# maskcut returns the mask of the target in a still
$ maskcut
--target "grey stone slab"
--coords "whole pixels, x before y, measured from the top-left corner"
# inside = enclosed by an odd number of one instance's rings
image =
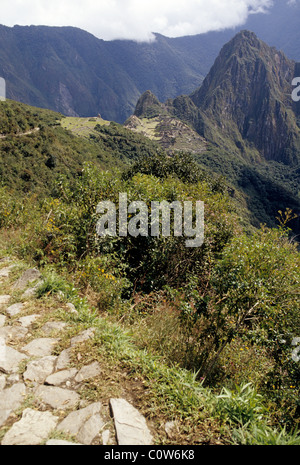
[[[71,340],[71,346],[73,346],[79,344],[88,340],[93,337],[95,332],[95,328],[90,328],[80,333],[76,336],[74,336]]]
[[[13,289],[20,290],[25,289],[28,284],[33,282],[41,278],[41,273],[36,268],[32,268],[25,271],[22,275],[15,283],[13,286]]]
[[[22,303],[17,303],[10,306],[6,309],[6,313],[11,317],[13,317],[19,314],[23,310],[24,306],[24,304]]]
[[[71,368],[71,369],[59,371],[55,373],[52,374],[45,379],[45,384],[49,385],[58,386],[62,385],[71,380],[75,377],[78,371],[76,368]]]
[[[27,298],[29,299],[35,296],[38,289],[44,281],[43,280],[39,280],[33,287],[28,287],[30,288],[26,289],[22,295],[22,298]]]
[[[88,445],[92,443],[96,436],[100,434],[101,430],[105,424],[101,416],[102,404],[99,402],[90,405],[82,409],[72,412],[58,425],[57,430],[62,431],[75,437],[80,442],[86,445]]]
[[[26,328],[14,326],[5,326],[1,328],[0,329],[0,338],[2,337],[6,342],[7,343],[11,341],[21,340],[25,338],[28,332],[28,329]]]
[[[0,397],[1,395],[1,391],[5,388],[6,384],[6,376],[5,374],[1,374],[0,372]]]
[[[43,333],[47,335],[51,335],[54,332],[58,332],[63,330],[67,325],[66,323],[58,321],[59,322],[47,322],[41,329]]]
[[[12,264],[11,266],[9,266],[5,267],[0,270],[0,279],[7,278],[8,278],[11,271],[14,267]]]
[[[13,412],[20,407],[24,400],[26,395],[26,386],[22,383],[18,383],[9,388],[5,389],[1,391],[0,400],[0,428],[4,424],[11,414]]]
[[[79,431],[76,437],[76,439],[80,442],[85,445],[91,445],[96,438],[100,435],[102,429],[105,425],[105,423],[99,413],[92,415],[84,424]]]
[[[153,439],[144,417],[140,412],[124,399],[110,399],[110,404],[113,415],[117,437],[118,445],[152,445]]]
[[[0,328],[1,328],[5,325],[6,321],[6,316],[4,315],[0,315]]]
[[[82,367],[76,376],[75,379],[76,382],[81,382],[95,377],[99,375],[101,372],[100,364],[97,362],[93,362],[93,363],[87,366]]]
[[[32,356],[39,357],[48,356],[46,355],[51,355],[55,345],[58,343],[58,340],[53,338],[37,338],[39,339],[35,339],[21,349],[26,352]]]
[[[56,370],[62,370],[68,368],[70,363],[70,349],[65,349],[60,353],[58,357],[56,366]]]
[[[5,435],[2,441],[1,445],[39,445],[48,438],[50,434],[55,428],[58,422],[58,418],[53,415],[48,411],[42,412],[28,408],[24,410],[21,420],[15,423],[9,431]]]
[[[40,317],[40,315],[34,314],[33,315],[23,316],[25,317],[20,317],[17,321],[22,327],[27,328],[31,326],[36,320],[36,319]]]
[[[0,371],[4,372],[5,373],[14,373],[18,372],[20,362],[21,362],[29,357],[24,354],[24,353],[19,352],[12,348],[8,346],[4,346],[5,351],[5,355],[4,357],[0,357]]]
[[[74,391],[53,386],[46,386],[42,385],[37,388],[35,392],[36,397],[40,399],[40,400],[44,405],[52,407],[54,409],[63,409],[76,408],[80,401],[80,396]]]
[[[54,370],[57,357],[55,356],[45,356],[43,358],[29,362],[27,366],[23,376],[25,382],[26,381],[42,384],[48,376],[52,374]]]

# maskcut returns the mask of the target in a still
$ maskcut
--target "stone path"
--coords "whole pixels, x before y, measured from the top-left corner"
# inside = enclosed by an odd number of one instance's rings
[[[153,438],[146,420],[134,406],[123,398],[110,398],[105,406],[100,402],[90,402],[82,396],[80,389],[85,381],[101,378],[101,365],[97,360],[77,368],[70,365],[70,350],[77,345],[93,337],[94,329],[90,328],[70,338],[69,347],[54,355],[53,351],[68,324],[61,321],[48,321],[41,329],[44,337],[32,338],[33,325],[40,317],[39,313],[23,314],[26,309],[26,302],[23,297],[32,296],[32,289],[41,278],[39,271],[35,269],[25,271],[10,287],[12,295],[16,290],[22,291],[22,302],[14,302],[13,296],[9,294],[0,295],[0,444],[2,445],[153,445]],[[15,264],[3,258],[0,262],[0,286],[8,280]],[[75,308],[69,303],[70,312],[76,312]]]

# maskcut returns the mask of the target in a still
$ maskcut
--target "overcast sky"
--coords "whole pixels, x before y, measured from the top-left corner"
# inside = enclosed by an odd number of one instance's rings
[[[88,31],[98,37],[106,40],[119,39],[150,40],[154,31],[170,37],[190,35],[242,25],[250,13],[267,11],[272,5],[273,0],[0,0],[0,23],[8,26],[23,25],[76,26]]]

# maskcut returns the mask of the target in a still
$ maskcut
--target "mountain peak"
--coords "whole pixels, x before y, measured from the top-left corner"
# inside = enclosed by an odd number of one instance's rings
[[[249,45],[259,48],[262,42],[257,36],[254,32],[247,30],[242,30],[233,37],[231,41],[229,41],[227,45],[231,44],[237,44],[242,41],[246,41]]]
[[[163,105],[159,102],[158,98],[149,90],[148,90],[142,94],[137,103],[135,110],[134,115],[140,118],[141,117],[153,117],[157,116],[162,113],[163,109]]]
[[[291,141],[295,137],[299,138],[299,131],[295,123],[295,116],[292,112],[291,84],[294,76],[295,68],[295,63],[287,59],[284,54],[269,46],[257,38],[255,34],[249,31],[242,31],[224,46],[200,88],[191,95],[191,99],[201,111],[204,118],[209,122],[213,121],[214,133],[230,138],[234,133],[239,147],[247,143],[254,146],[266,160],[284,161],[288,163],[292,161]]]

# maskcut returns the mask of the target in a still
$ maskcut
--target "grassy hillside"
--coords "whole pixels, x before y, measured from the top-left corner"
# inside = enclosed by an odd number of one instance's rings
[[[11,256],[40,268],[45,279],[34,298],[51,297],[51,307],[71,300],[79,312],[74,324],[97,328],[97,338],[84,349],[85,360],[101,349],[101,356],[109,357],[113,379],[124,370],[147,386],[147,396],[143,397],[143,410],[157,422],[177,420],[179,424],[176,439],[181,444],[299,444],[299,364],[294,355],[294,340],[300,332],[299,305],[300,256],[298,244],[291,239],[289,227],[292,213],[283,210],[275,227],[250,228],[237,209],[236,195],[222,179],[200,166],[193,156],[177,152],[168,156],[157,142],[114,123],[64,119],[61,115],[9,101],[0,109],[7,118],[5,138],[0,140],[2,174],[0,192],[0,257]],[[127,192],[128,201],[144,201],[148,206],[153,201],[203,201],[205,206],[205,238],[202,247],[186,248],[185,237],[174,236],[172,224],[170,237],[144,235],[122,237],[98,236],[96,226],[99,219],[98,202],[110,200],[118,205],[119,193]],[[254,174],[257,190],[262,190],[261,180]],[[21,135],[37,127],[41,129],[28,135]],[[229,170],[236,170],[239,166],[227,164]],[[94,396],[102,388],[97,385],[93,389]],[[254,201],[253,192],[249,192],[249,200]],[[134,221],[130,213],[126,220]]]
[[[8,100],[0,104],[0,124],[1,128],[0,145],[0,179],[1,185],[17,191],[25,192],[50,193],[61,174],[71,179],[81,174],[84,164],[88,162],[101,169],[115,168],[120,169],[127,165],[131,160],[143,154],[155,153],[160,148],[149,141],[118,126],[102,120],[67,118],[58,113],[33,107]]]

